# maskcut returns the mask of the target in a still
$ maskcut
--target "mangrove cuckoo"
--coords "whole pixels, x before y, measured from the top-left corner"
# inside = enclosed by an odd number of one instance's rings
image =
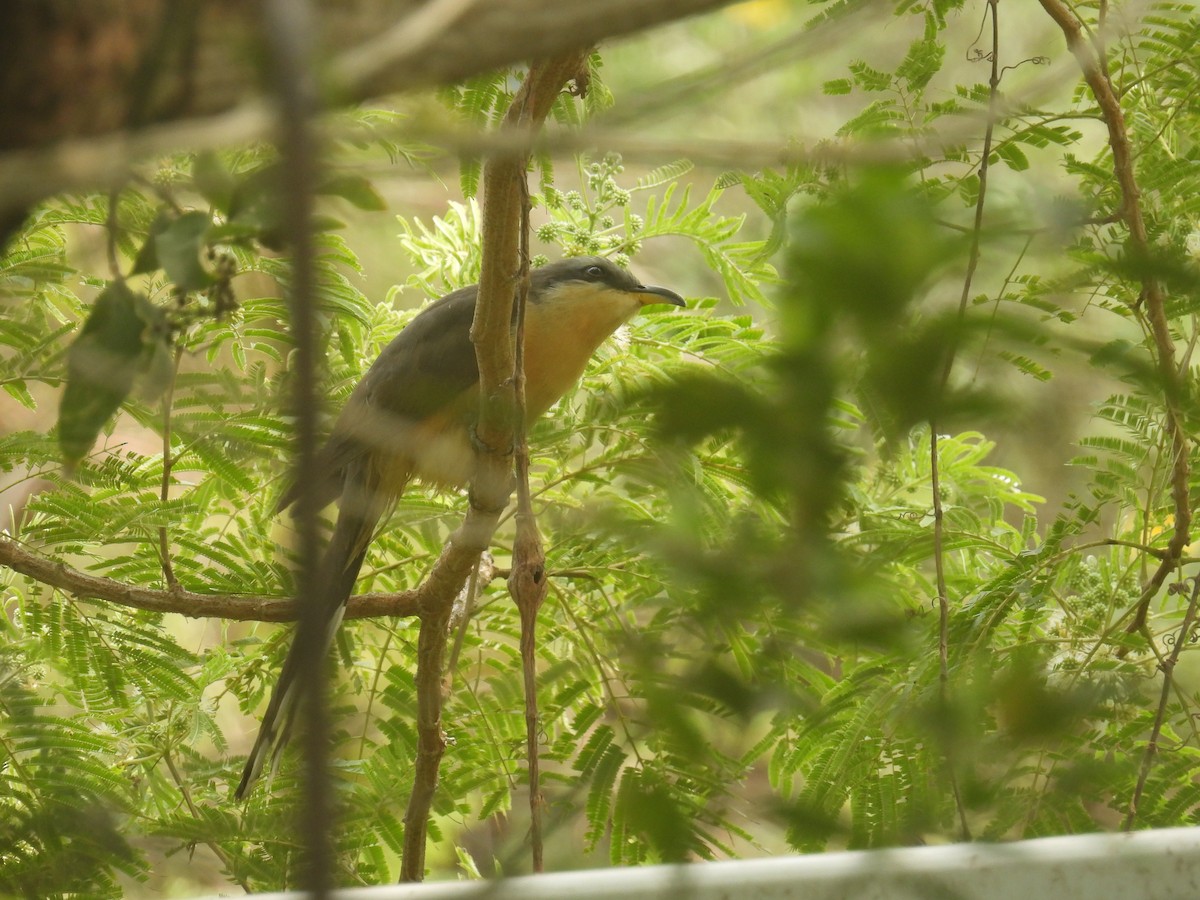
[[[323,605],[331,642],[377,526],[413,477],[440,487],[461,487],[471,481],[476,451],[473,431],[478,407],[478,367],[470,334],[479,286],[470,286],[450,293],[423,310],[388,344],[349,397],[318,457],[319,482],[312,487],[321,506],[338,499],[339,514],[322,563]],[[683,298],[668,289],[641,284],[631,273],[597,256],[563,259],[532,271],[525,315],[524,354],[526,421],[530,423],[552,406],[581,376],[592,354],[613,332],[646,305],[662,303],[684,306]],[[235,794],[239,800],[249,792],[269,753],[277,757],[289,730],[295,681],[300,666],[319,662],[299,659],[292,644]],[[294,504],[301,491],[295,484],[281,497],[280,510]]]

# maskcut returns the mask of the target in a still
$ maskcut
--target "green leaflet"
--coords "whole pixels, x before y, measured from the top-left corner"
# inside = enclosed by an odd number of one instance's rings
[[[159,380],[153,377],[169,364],[169,353],[165,338],[165,316],[143,294],[135,293],[122,281],[114,281],[98,296],[88,318],[68,353],[67,384],[59,407],[58,428],[59,441],[67,467],[73,467],[89,452],[99,433],[130,393],[139,378],[145,376],[151,388]]]

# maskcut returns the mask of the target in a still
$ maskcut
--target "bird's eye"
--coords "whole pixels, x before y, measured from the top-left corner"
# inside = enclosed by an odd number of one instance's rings
[[[584,272],[589,278],[598,279],[603,275],[603,269],[599,266],[594,265],[586,268]]]

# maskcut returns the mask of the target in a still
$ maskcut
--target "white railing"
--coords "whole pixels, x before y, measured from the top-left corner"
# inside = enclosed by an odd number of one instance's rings
[[[845,852],[675,866],[656,866],[565,872],[491,882],[439,882],[337,891],[338,900],[603,900],[915,900],[1158,900],[1200,900],[1200,828],[1045,838],[1005,844],[964,844],[858,852]],[[262,900],[302,900],[302,893],[256,895]]]

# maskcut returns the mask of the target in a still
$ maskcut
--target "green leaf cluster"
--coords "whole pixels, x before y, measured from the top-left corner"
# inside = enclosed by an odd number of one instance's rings
[[[684,247],[740,309],[711,298],[640,318],[597,352],[581,384],[531,430],[535,504],[550,556],[550,595],[539,622],[540,743],[547,822],[573,846],[549,848],[560,864],[648,862],[1071,833],[1119,826],[1137,796],[1137,827],[1197,825],[1198,684],[1192,635],[1178,635],[1189,593],[1159,591],[1143,635],[1124,628],[1175,522],[1171,402],[1189,435],[1200,434],[1190,373],[1172,398],[1141,292],[1147,276],[1165,285],[1167,327],[1184,367],[1197,339],[1195,17],[1184,5],[1159,4],[1108,58],[1128,122],[1153,252],[1129,253],[1109,150],[1086,139],[1100,113],[1084,90],[1056,106],[1003,105],[997,113],[982,231],[973,230],[984,154],[977,138],[931,153],[929,138],[991,109],[988,85],[951,77],[946,28],[957,3],[896,6],[912,42],[894,66],[854,61],[824,89],[847,106],[834,145],[890,139],[920,150],[889,166],[795,164],[710,175],[682,159],[640,174],[613,152],[537,166],[534,253],[598,253],[642,269],[662,246]],[[75,480],[65,478],[56,441],[30,429],[0,437],[5,484],[44,483],[8,530],[29,551],[139,587],[183,586],[199,594],[286,597],[293,590],[290,525],[272,512],[290,467],[285,286],[270,152],[250,150],[172,160],[118,197],[62,196],[38,211],[0,261],[0,386],[31,409],[67,382]],[[161,845],[213,861],[230,881],[258,891],[295,885],[303,865],[292,825],[305,787],[294,755],[244,806],[230,799],[249,736],[288,645],[288,627],[187,620],[69,596],[6,570],[0,682],[0,892],[34,896],[117,896],[162,864]],[[443,720],[451,744],[440,773],[429,866],[474,877],[522,870],[526,778],[518,615],[498,583],[460,630]],[[415,630],[408,621],[346,622],[331,664],[339,884],[373,884],[395,879],[416,747]],[[330,412],[412,314],[357,288],[364,260],[322,219],[317,262]],[[414,588],[460,520],[464,498],[413,488],[371,548],[359,591]],[[477,165],[466,161],[463,200],[426,222],[406,215],[398,242],[414,273],[404,286],[434,297],[478,276]],[[466,121],[495,124],[516,82],[501,72],[449,91],[444,98]],[[162,404],[129,389],[159,346],[179,354]],[[369,211],[384,194],[365,179],[332,166],[320,189]],[[120,271],[67,257],[80,228],[105,228]],[[1043,203],[1020,192],[1049,171],[1064,193]],[[1162,716],[1160,662],[1184,640]],[[116,357],[103,379],[85,366],[92,346]],[[394,158],[421,159],[392,136],[370,143]],[[1053,442],[1071,447],[1048,471],[1034,452]],[[590,113],[564,97],[555,115],[567,125]],[[501,566],[512,550],[507,519],[495,540]],[[1193,574],[1190,547],[1171,582]],[[1006,89],[1029,69],[1006,70]]]

